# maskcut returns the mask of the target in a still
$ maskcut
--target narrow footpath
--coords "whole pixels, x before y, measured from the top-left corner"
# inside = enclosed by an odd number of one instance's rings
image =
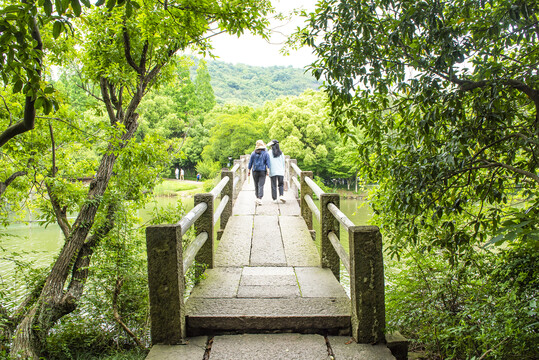
[[[301,217],[298,202],[291,193],[285,193],[286,203],[274,203],[271,199],[271,188],[267,180],[262,205],[255,205],[253,181],[246,181],[233,209],[233,215],[230,219],[215,252],[215,268],[206,270],[206,276],[193,290],[186,303],[188,340],[186,345],[154,345],[147,359],[152,360],[192,359],[197,360],[217,360],[336,359],[379,360],[394,359],[386,345],[372,346],[353,342],[348,335],[350,323],[350,301],[342,287],[329,269],[321,269],[319,255],[309,230]]]

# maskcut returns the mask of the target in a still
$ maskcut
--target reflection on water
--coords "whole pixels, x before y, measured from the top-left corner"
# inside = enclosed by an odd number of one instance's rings
[[[57,224],[51,224],[47,227],[41,226],[39,221],[32,221],[27,224],[23,223],[15,223],[0,231],[0,284],[9,290],[19,294],[18,287],[15,280],[15,261],[20,260],[32,263],[34,268],[50,266],[53,260],[57,255],[64,242],[64,236]],[[143,223],[151,218],[152,210],[155,206],[176,206],[177,202],[180,198],[187,212],[191,209],[194,201],[192,197],[158,197],[155,202],[149,203],[146,208],[139,211],[139,215]]]
[[[49,266],[64,242],[63,234],[56,224],[52,224],[47,227],[40,226],[38,222],[32,222],[28,224],[18,223],[10,225],[6,230],[0,232],[0,282],[7,286],[14,286],[15,268],[13,261],[15,255],[20,254],[20,258],[34,263],[35,267]],[[372,215],[370,209],[366,206],[358,208],[362,200],[348,199],[342,199],[340,203],[341,210],[357,225],[366,225]],[[148,204],[146,208],[139,211],[139,215],[144,222],[150,218],[154,206],[175,206],[180,198],[187,212],[193,208],[194,197],[160,197]],[[341,241],[345,249],[348,250],[348,237],[346,232],[341,228]],[[348,288],[348,274],[342,269],[341,282]],[[314,219],[314,229],[319,228],[318,222]],[[316,243],[319,247],[319,238]]]

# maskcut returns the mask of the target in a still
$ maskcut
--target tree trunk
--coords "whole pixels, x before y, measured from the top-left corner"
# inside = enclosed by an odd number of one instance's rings
[[[17,328],[11,350],[11,357],[18,357],[36,359],[43,355],[46,348],[46,337],[49,331],[60,318],[74,310],[81,295],[84,282],[80,273],[86,271],[92,252],[82,251],[86,244],[88,235],[93,225],[102,197],[106,190],[111,177],[114,164],[118,156],[117,150],[109,146],[108,150],[102,159],[95,177],[90,184],[87,198],[57,259],[54,264],[37,301],[29,310]],[[125,146],[132,137],[138,125],[137,120],[138,116],[135,112],[130,120],[126,122],[126,132],[122,137],[123,143],[121,147]],[[71,273],[71,283],[65,292],[66,283]],[[86,259],[79,259],[83,254]],[[78,267],[85,263],[86,266]]]

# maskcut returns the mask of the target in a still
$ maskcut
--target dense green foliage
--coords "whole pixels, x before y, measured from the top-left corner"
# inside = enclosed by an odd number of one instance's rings
[[[5,95],[0,125],[3,131],[0,135],[1,156],[10,164],[0,178],[0,198],[5,209],[17,206],[23,198],[38,208],[46,223],[57,223],[65,237],[65,242],[44,281],[36,285],[17,311],[0,303],[1,337],[12,340],[10,350],[13,356],[36,359],[48,353],[47,337],[60,319],[76,310],[80,303],[90,276],[100,276],[105,280],[123,282],[122,268],[131,269],[122,260],[129,260],[136,264],[138,259],[126,256],[129,251],[125,241],[130,222],[120,216],[144,205],[169,160],[170,145],[162,136],[174,139],[182,136],[182,120],[209,110],[214,104],[207,72],[203,63],[191,91],[187,78],[170,94],[187,100],[178,104],[170,102],[167,110],[158,106],[162,99],[149,103],[147,110],[148,125],[137,143],[133,139],[140,123],[146,122],[137,109],[149,90],[174,80],[177,52],[190,48],[207,53],[212,31],[239,35],[246,30],[264,36],[267,23],[265,16],[272,10],[268,1],[207,1],[186,6],[180,1],[107,1],[106,7],[98,7],[105,2],[100,0],[95,8],[87,1],[84,11],[77,0],[46,1],[24,1],[16,5],[2,1],[0,74],[4,85],[11,85]],[[95,106],[93,102],[77,105],[78,114],[53,96],[64,97],[41,79],[52,64],[70,65],[81,79],[77,85],[98,101],[97,113],[85,109],[86,105]],[[118,270],[116,276],[103,276],[91,262],[94,254],[107,274],[113,269]],[[99,250],[106,250],[109,245],[117,250],[117,256],[97,256]],[[119,240],[110,244],[106,241],[116,232]],[[179,105],[183,114],[167,114]],[[82,182],[81,176],[91,178],[89,186]],[[140,307],[131,309],[138,315],[145,304]],[[54,111],[58,117],[42,117]],[[27,190],[21,195],[10,193]],[[67,90],[74,84],[63,84]],[[121,314],[115,320],[121,325]],[[25,184],[22,189],[15,181]],[[122,326],[128,334],[128,326]]]
[[[211,77],[211,84],[215,93],[216,100],[220,104],[234,104],[254,106],[254,107],[263,105],[267,101],[271,101],[283,96],[297,96],[309,89],[318,89],[320,85],[310,74],[301,69],[290,67],[275,66],[269,67],[259,67],[242,64],[232,64],[214,60],[208,61],[208,71]]]
[[[309,16],[310,25],[297,36],[313,48],[319,59],[312,65],[313,75],[324,80],[330,103],[332,121],[344,135],[357,127],[363,137],[357,139],[359,170],[367,181],[379,183],[371,195],[371,204],[386,240],[388,253],[404,259],[406,273],[424,275],[406,281],[400,276],[397,289],[403,308],[421,310],[421,320],[415,318],[417,312],[400,313],[390,321],[405,324],[407,330],[437,356],[443,358],[537,358],[536,343],[538,328],[535,300],[538,294],[537,282],[532,282],[528,292],[515,291],[515,276],[530,279],[537,274],[527,272],[510,275],[511,262],[519,262],[522,254],[536,253],[539,247],[539,113],[539,79],[536,69],[538,52],[537,3],[525,1],[394,1],[376,0],[369,3],[345,0],[325,0],[318,3],[316,12]],[[493,260],[483,246],[510,242],[508,253],[501,261]],[[507,280],[498,284],[488,272],[506,262],[500,271]],[[537,257],[530,257],[530,268],[537,268]],[[425,302],[418,294],[425,286]],[[476,284],[475,276],[483,277]]]

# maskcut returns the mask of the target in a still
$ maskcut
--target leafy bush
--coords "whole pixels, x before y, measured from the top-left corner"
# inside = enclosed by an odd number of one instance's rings
[[[199,162],[196,167],[197,172],[201,174],[202,178],[211,179],[215,178],[219,172],[221,168],[219,162],[207,160],[206,160]]]
[[[448,256],[442,251],[411,251],[398,262],[393,262],[387,277],[387,310],[389,330],[398,329],[407,335],[417,347],[423,348],[429,358],[443,359],[535,359],[539,354],[537,347],[537,335],[539,328],[537,304],[539,278],[538,253],[521,246],[500,251],[499,253],[479,252],[452,266],[448,264]]]

